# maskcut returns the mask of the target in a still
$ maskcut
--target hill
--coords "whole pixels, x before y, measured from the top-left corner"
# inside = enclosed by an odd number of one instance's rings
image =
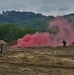
[[[42,13],[37,13],[37,14],[33,12],[28,12],[22,11],[24,12],[16,11],[12,10],[14,11],[5,11],[7,12],[3,11],[4,12],[0,13],[0,24],[7,24],[7,23],[11,24],[15,24],[15,25],[20,27],[23,28],[33,28],[37,30],[41,30],[44,31],[42,30],[46,31],[46,29],[48,26],[48,22],[49,22],[56,18],[57,17],[51,16],[47,16],[40,14]],[[61,16],[67,19],[70,25],[74,26],[74,13],[72,13],[70,14]]]
[[[51,16],[45,16],[39,13],[36,14],[32,12],[27,12],[13,11],[8,11],[4,12],[4,10],[1,15],[0,13],[0,24],[2,24],[9,23],[14,24],[20,27],[25,28],[33,28],[38,30],[42,30],[40,29],[45,30],[46,26],[47,28],[47,23],[55,17]]]

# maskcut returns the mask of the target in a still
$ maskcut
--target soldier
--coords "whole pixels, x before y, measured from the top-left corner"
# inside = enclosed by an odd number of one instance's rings
[[[64,47],[66,47],[67,42],[63,39],[63,41],[62,42]]]
[[[1,56],[5,56],[7,52],[7,43],[5,41],[1,40],[0,40],[1,52]]]

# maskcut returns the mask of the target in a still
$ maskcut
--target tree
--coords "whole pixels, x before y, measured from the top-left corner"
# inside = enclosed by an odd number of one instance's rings
[[[14,25],[10,24],[3,24],[5,25],[1,25],[0,28],[0,39],[6,40],[7,39],[9,40],[7,41],[15,40],[19,37],[22,37],[23,35],[23,29],[20,28]]]

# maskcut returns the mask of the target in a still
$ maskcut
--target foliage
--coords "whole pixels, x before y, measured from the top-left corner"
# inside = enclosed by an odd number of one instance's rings
[[[32,34],[36,32],[36,30],[30,28],[28,29],[24,29],[20,28],[15,25],[11,24],[3,24],[5,25],[0,25],[0,39],[2,39],[6,41],[10,41],[15,40],[22,37],[28,33],[31,33]]]
[[[8,11],[4,12],[4,10],[1,15],[0,13],[0,24],[2,24],[9,23],[14,24],[22,28],[33,28],[37,30],[43,30],[47,27],[47,23],[53,19],[55,17],[51,16],[45,16],[39,13],[35,14],[37,13],[30,12],[26,12],[14,11]]]

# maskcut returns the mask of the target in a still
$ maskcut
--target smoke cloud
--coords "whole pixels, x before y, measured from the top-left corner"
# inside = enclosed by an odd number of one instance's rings
[[[70,26],[68,22],[64,17],[59,16],[57,17],[52,21],[50,22],[48,27],[50,31],[50,28],[53,32],[54,30],[54,28],[57,27],[59,31],[55,34],[51,34],[47,32],[42,33],[38,32],[37,32],[34,34],[28,34],[23,37],[24,38],[19,38],[17,41],[17,45],[11,46],[11,48],[22,47],[40,47],[38,46],[42,47],[47,46],[53,47],[60,46],[64,45],[62,44],[62,40],[65,39],[67,42],[67,46],[69,46],[73,43],[71,42],[74,42],[74,29],[72,26],[71,28],[71,24]]]

